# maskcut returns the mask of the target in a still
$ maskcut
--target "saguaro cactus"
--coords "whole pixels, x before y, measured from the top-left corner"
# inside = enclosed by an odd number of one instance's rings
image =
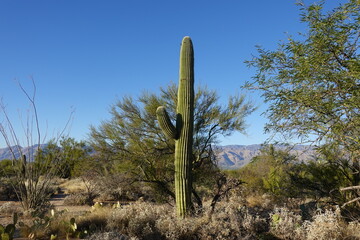
[[[163,105],[157,108],[157,118],[160,126],[166,136],[175,140],[175,186],[176,208],[178,216],[184,218],[191,208],[192,204],[191,200],[192,180],[191,172],[192,166],[192,155],[193,133],[194,109],[194,56],[192,42],[190,37],[183,37],[180,53],[180,60],[179,81],[177,103],[177,117],[175,127],[172,123]]]

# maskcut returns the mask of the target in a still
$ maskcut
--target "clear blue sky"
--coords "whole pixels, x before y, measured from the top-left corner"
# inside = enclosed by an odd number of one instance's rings
[[[181,40],[184,36],[191,36],[195,50],[195,84],[207,85],[211,89],[216,89],[224,102],[229,95],[240,91],[240,86],[254,75],[254,69],[248,69],[243,62],[251,59],[252,54],[256,54],[255,45],[261,45],[268,49],[275,49],[279,40],[286,40],[287,34],[296,36],[298,32],[303,32],[306,26],[300,22],[299,7],[295,5],[296,0],[258,0],[250,1],[228,0],[224,1],[206,0],[102,0],[30,0],[0,0],[0,94],[20,138],[24,142],[23,132],[19,118],[26,122],[28,102],[14,81],[16,78],[31,94],[32,90],[30,75],[35,79],[37,90],[36,100],[42,134],[47,134],[48,139],[55,136],[65,125],[73,108],[75,112],[69,135],[79,140],[86,140],[90,125],[98,126],[101,121],[110,119],[109,108],[119,99],[126,95],[139,96],[144,90],[156,92],[171,81],[177,82],[179,49]],[[267,138],[263,133],[263,127],[266,120],[259,115],[266,107],[259,96],[254,93],[248,96],[260,109],[247,119],[248,125],[247,136],[237,134],[222,140],[222,144],[250,144],[261,143]],[[326,6],[330,8],[337,6],[344,1],[329,0]],[[5,147],[4,140],[0,139],[0,147]],[[0,114],[0,123],[5,122]],[[308,4],[314,1],[304,1]]]

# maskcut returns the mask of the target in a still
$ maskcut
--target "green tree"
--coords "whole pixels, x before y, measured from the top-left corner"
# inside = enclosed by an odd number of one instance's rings
[[[258,47],[258,55],[248,62],[249,66],[256,68],[257,72],[252,81],[247,84],[248,88],[261,90],[269,107],[266,113],[269,120],[265,130],[281,134],[290,138],[296,137],[302,141],[309,141],[319,145],[319,150],[324,149],[323,144],[337,146],[347,154],[348,161],[352,163],[350,167],[354,175],[352,185],[360,184],[360,100],[360,54],[359,49],[360,27],[360,2],[356,0],[351,0],[347,3],[342,5],[327,13],[323,11],[324,2],[306,7],[301,3],[301,21],[308,25],[308,31],[297,40],[290,36],[286,42],[279,44],[279,49],[271,51]]]
[[[320,199],[325,197],[338,204],[344,204],[349,198],[353,197],[351,193],[342,193],[338,190],[343,186],[347,186],[352,184],[354,178],[351,166],[351,162],[349,162],[346,155],[342,150],[331,145],[324,145],[321,149],[321,154],[317,154],[313,159],[308,159],[308,161],[296,164],[292,166],[289,172],[290,180],[294,188],[298,190],[298,194],[306,197],[310,197],[314,199]]]
[[[13,161],[9,159],[4,159],[0,161],[0,178],[3,177],[10,177],[16,175],[16,170],[15,172]]]
[[[137,99],[125,97],[114,105],[111,110],[112,120],[105,121],[98,127],[91,126],[90,141],[92,146],[100,158],[112,166],[116,166],[117,170],[131,175],[134,180],[149,183],[156,191],[160,191],[163,196],[174,196],[172,185],[174,180],[174,140],[167,138],[161,130],[157,121],[156,112],[157,106],[165,106],[171,119],[176,119],[177,86],[171,83],[166,89],[162,89],[159,95],[145,92]],[[193,161],[193,180],[196,185],[206,181],[203,175],[204,171],[211,172],[217,169],[213,163],[214,158],[212,147],[217,141],[219,136],[227,136],[236,131],[244,132],[245,128],[244,118],[254,110],[251,104],[245,102],[245,98],[241,95],[230,97],[227,105],[222,106],[219,102],[219,98],[215,91],[211,91],[203,87],[199,87],[196,92],[195,97],[194,124]],[[193,193],[197,200],[198,204],[201,204],[201,199],[193,188]]]
[[[44,164],[44,162],[48,162],[47,166],[52,167],[55,165],[58,172],[57,175],[64,178],[69,178],[75,175],[81,175],[81,170],[79,165],[83,166],[83,163],[88,161],[90,157],[89,154],[91,151],[90,147],[88,147],[84,141],[77,141],[73,138],[67,137],[61,137],[60,141],[50,140],[46,146],[39,151],[36,156],[35,162],[40,164]],[[43,171],[47,171],[47,169],[43,169]]]
[[[272,145],[265,145],[260,151],[259,155],[253,158],[249,164],[238,170],[236,170],[236,174],[244,183],[245,190],[250,194],[261,194],[266,192],[278,197],[285,197],[294,196],[296,191],[291,184],[289,172],[296,161],[296,156],[289,153],[289,151],[285,149],[277,149]]]

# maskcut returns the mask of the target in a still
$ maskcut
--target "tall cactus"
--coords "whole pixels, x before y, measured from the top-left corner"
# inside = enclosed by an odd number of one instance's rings
[[[176,126],[173,125],[163,105],[157,108],[157,118],[160,126],[166,136],[175,140],[175,191],[177,215],[182,218],[184,218],[192,207],[191,197],[192,183],[191,168],[192,170],[192,155],[193,133],[194,109],[194,56],[192,42],[190,37],[183,37],[180,53],[180,60],[179,81],[177,103],[177,113]]]

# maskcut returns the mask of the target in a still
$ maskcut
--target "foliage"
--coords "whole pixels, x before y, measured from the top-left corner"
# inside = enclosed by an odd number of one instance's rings
[[[56,165],[58,171],[57,175],[64,178],[69,178],[75,175],[79,175],[80,173],[78,165],[80,165],[84,162],[89,158],[89,154],[92,150],[82,141],[78,142],[73,138],[66,137],[62,137],[58,142],[54,139],[48,142],[45,147],[40,150],[37,154],[35,161],[40,164],[46,164],[50,166],[52,165]],[[48,171],[45,168],[44,171]]]
[[[286,150],[275,149],[272,145],[264,147],[259,155],[255,157],[249,164],[238,170],[227,171],[227,175],[241,179],[245,183],[242,188],[248,196],[255,195],[261,195],[265,193],[269,193],[279,201],[281,201],[289,197],[302,198],[310,198],[317,201],[321,199],[336,204],[341,205],[350,199],[357,196],[350,192],[345,194],[338,191],[341,187],[350,185],[353,181],[354,175],[345,156],[342,156],[338,149],[322,147],[322,153],[310,157],[304,161],[299,161],[296,156],[292,155]]]
[[[303,141],[309,141],[321,144],[330,143],[341,148],[347,155],[348,160],[352,162],[351,169],[356,176],[353,180],[353,186],[360,183],[359,163],[360,155],[360,139],[359,135],[360,123],[359,105],[360,101],[360,61],[359,48],[360,26],[360,2],[356,0],[349,0],[349,2],[339,6],[329,13],[323,13],[323,2],[305,7],[302,3],[302,21],[308,25],[308,30],[298,41],[289,35],[287,42],[281,43],[276,51],[270,51],[259,47],[257,56],[247,63],[258,70],[253,81],[247,84],[248,88],[261,90],[266,101],[270,105],[266,112],[269,122],[266,126],[266,130],[281,134],[286,137],[296,137]]]
[[[319,154],[316,158],[305,163],[301,163],[293,166],[289,172],[291,183],[298,190],[301,195],[315,199],[325,198],[329,198],[337,204],[343,204],[347,197],[339,193],[339,187],[351,185],[352,181],[353,175],[349,167],[349,162],[345,159],[341,160],[331,160],[325,156]]]
[[[170,196],[174,199],[174,194],[171,190],[174,179],[174,141],[165,137],[160,128],[156,119],[156,110],[158,106],[163,105],[172,119],[176,119],[177,85],[171,84],[165,89],[161,89],[161,94],[144,93],[137,99],[125,97],[113,106],[111,111],[112,119],[105,121],[98,127],[91,126],[90,140],[91,145],[98,154],[96,158],[100,160],[110,174],[114,165],[118,172],[129,174],[133,180],[149,183],[161,196]],[[216,93],[200,86],[195,93],[193,159],[194,184],[201,177],[202,166],[210,166],[213,159],[212,144],[216,143],[219,136],[229,135],[235,131],[243,132],[245,128],[244,118],[253,111],[252,105],[245,102],[244,96],[239,96],[230,97],[228,105],[222,106]]]
[[[280,201],[283,198],[289,197],[297,195],[298,191],[291,183],[289,173],[296,161],[296,157],[290,154],[288,150],[277,149],[272,145],[264,146],[261,150],[261,152],[258,156],[254,157],[250,163],[239,170],[234,170],[227,173],[244,181],[243,189],[245,189],[246,194],[253,195],[251,194],[260,195],[265,193],[269,193]]]
[[[1,178],[0,181],[0,200],[4,201],[9,200],[18,200],[18,197],[13,186],[17,183],[14,183],[15,179],[16,178]]]
[[[0,177],[11,177],[16,175],[16,171],[14,169],[14,164],[12,160],[8,159],[4,159],[0,161]]]

